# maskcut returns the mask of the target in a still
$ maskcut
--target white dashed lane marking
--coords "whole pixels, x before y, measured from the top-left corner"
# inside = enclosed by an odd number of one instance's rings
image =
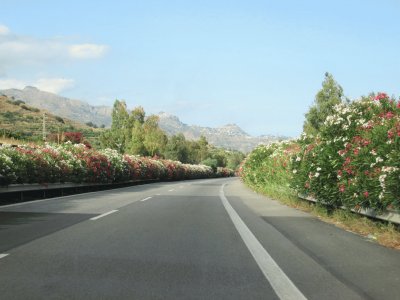
[[[116,212],[119,210],[113,210],[108,212],[107,212],[98,216],[92,218],[89,220],[95,221],[93,220],[97,220],[101,218]]]
[[[143,202],[148,200],[152,198],[153,197],[149,197],[145,198],[139,201],[142,201]]]

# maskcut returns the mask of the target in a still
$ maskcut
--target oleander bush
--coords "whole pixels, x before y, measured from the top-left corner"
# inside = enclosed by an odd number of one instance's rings
[[[290,186],[292,191],[313,197],[318,200],[335,207],[345,206],[352,209],[371,208],[378,211],[389,209],[400,210],[400,102],[383,93],[379,93],[375,96],[361,99],[350,103],[341,103],[334,106],[334,113],[328,116],[317,135],[313,136],[304,134],[296,141],[274,144],[255,149],[247,158],[241,168],[241,176],[245,182],[255,186],[261,186],[267,184],[277,184],[283,186]]]
[[[242,179],[245,182],[253,188],[257,190],[265,192],[273,196],[277,193],[290,193],[290,182],[292,177],[290,167],[292,154],[299,152],[299,147],[296,141],[283,141],[270,144],[265,146],[261,145],[253,150],[242,163],[239,169],[238,174]]]
[[[64,182],[87,183],[105,183],[122,182],[131,180],[152,179],[165,179],[174,180],[233,176],[232,171],[223,169],[216,173],[209,166],[184,164],[177,161],[159,159],[120,154],[115,150],[107,149],[98,151],[81,144],[74,144],[68,142],[61,145],[46,145],[42,147],[32,147],[26,146],[12,147],[4,145],[0,146],[0,184],[4,185],[22,183],[53,183]]]

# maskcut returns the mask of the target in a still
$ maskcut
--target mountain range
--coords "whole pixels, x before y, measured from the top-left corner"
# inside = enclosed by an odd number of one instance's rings
[[[21,100],[32,106],[49,111],[56,115],[74,120],[83,123],[91,122],[100,126],[104,124],[108,128],[111,124],[111,119],[112,107],[106,106],[93,106],[83,101],[79,100],[71,99],[37,89],[36,87],[27,86],[23,89],[14,89],[0,90],[0,94],[7,96],[15,100]],[[178,117],[164,112],[158,114],[160,119],[159,124],[162,129],[169,135],[181,133],[188,139],[197,139],[203,134],[211,144],[229,149],[242,151],[246,153],[250,151],[259,144],[268,144],[274,141],[285,139],[285,137],[268,135],[255,137],[248,134],[235,124],[229,124],[215,128],[192,125],[188,125],[181,122]]]

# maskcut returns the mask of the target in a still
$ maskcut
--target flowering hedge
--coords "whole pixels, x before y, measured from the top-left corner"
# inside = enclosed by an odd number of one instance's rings
[[[217,169],[215,175],[217,177],[230,177],[235,176],[235,172],[231,169],[224,167],[217,167]]]
[[[262,189],[269,187],[279,189],[280,187],[287,188],[289,187],[289,183],[292,177],[290,167],[291,160],[290,159],[291,155],[298,152],[298,146],[296,142],[290,141],[283,141],[281,142],[273,143],[266,146],[262,145],[253,150],[242,163],[239,169],[238,175],[247,183],[253,187],[258,189]]]
[[[335,207],[344,205],[349,208],[372,208],[376,210],[394,209],[400,210],[400,102],[392,99],[383,93],[379,93],[376,97],[363,99],[346,104],[342,103],[334,107],[334,114],[327,117],[323,126],[316,137],[308,136],[304,134],[291,146],[289,153],[285,153],[285,149],[283,145],[277,146],[273,145],[257,149],[251,153],[242,167],[242,177],[245,181],[257,183],[270,180],[282,185],[289,184],[297,192],[311,196]],[[272,164],[277,161],[277,166]]]
[[[231,176],[229,172],[214,173],[211,167],[200,165],[191,165],[169,160],[155,159],[130,155],[121,155],[117,151],[109,149],[97,151],[89,148],[82,144],[65,143],[61,145],[49,145],[34,148],[25,146],[16,147],[0,146],[0,184],[5,185],[19,183],[49,183],[64,182],[87,183],[109,183],[145,179],[168,179],[172,180],[206,178],[225,176]]]

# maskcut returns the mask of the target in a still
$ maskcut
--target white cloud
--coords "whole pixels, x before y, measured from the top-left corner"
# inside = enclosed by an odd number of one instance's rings
[[[50,38],[44,39],[14,34],[9,34],[8,28],[0,24],[0,71],[11,69],[17,66],[38,66],[42,67],[47,65],[52,66],[58,63],[64,63],[73,60],[94,59],[103,57],[109,47],[105,45],[85,43],[80,44],[72,43],[65,38]]]
[[[6,35],[10,33],[8,32],[10,32],[8,27],[5,26],[0,24],[0,35]]]
[[[65,90],[69,89],[73,87],[75,83],[73,79],[57,78],[42,78],[32,81],[26,80],[28,81],[13,79],[6,79],[0,80],[0,89],[12,89],[10,88],[22,89],[26,86],[32,86],[36,87],[41,90],[53,93],[59,93]]]
[[[15,79],[2,79],[4,80],[0,80],[0,90],[3,89],[8,89],[12,88],[21,89],[23,88],[28,84],[24,81],[23,81]]]
[[[73,79],[57,78],[42,78],[38,80],[33,84],[33,85],[37,87],[38,89],[53,93],[58,93],[65,90],[69,89],[73,87],[75,83]]]
[[[89,58],[97,58],[101,57],[105,54],[107,50],[107,46],[103,45],[89,44],[75,44],[77,45],[73,45],[69,46],[69,53],[71,57],[76,58],[82,59]]]

